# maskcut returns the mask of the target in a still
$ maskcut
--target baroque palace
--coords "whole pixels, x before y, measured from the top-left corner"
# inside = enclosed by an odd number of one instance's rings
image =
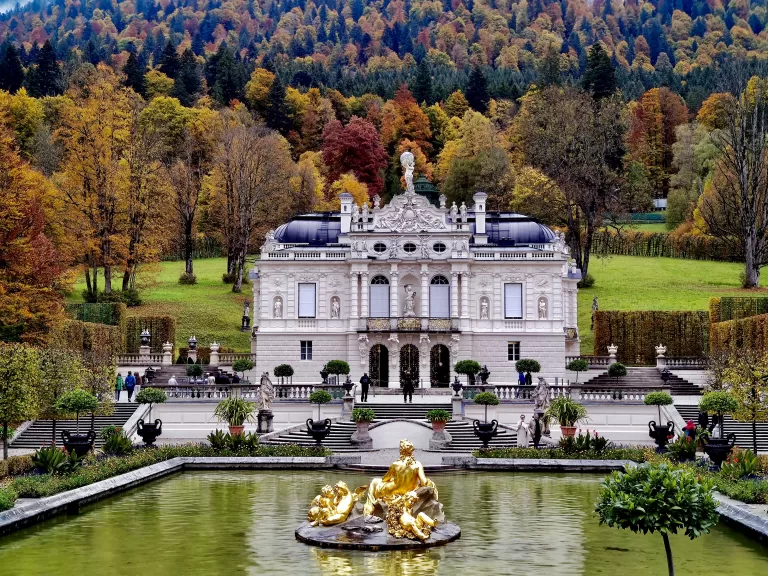
[[[423,177],[413,182],[413,155],[407,151],[401,156],[407,189],[384,207],[376,196],[371,207],[354,205],[351,194],[341,194],[341,211],[302,215],[268,233],[257,266],[251,273],[253,296],[252,352],[256,354],[256,371],[271,372],[277,364],[289,363],[295,368],[294,383],[318,383],[320,370],[329,359],[348,360],[354,379],[367,372],[377,386],[399,387],[401,382],[411,378],[419,387],[447,387],[453,378],[453,367],[458,360],[473,359],[488,367],[492,383],[516,382],[515,362],[521,358],[534,358],[542,364],[542,376],[552,378],[565,376],[565,356],[579,354],[577,327],[577,284],[582,274],[572,264],[563,236],[529,217],[513,213],[487,212],[485,192],[473,194],[474,206],[446,206],[446,199]]]

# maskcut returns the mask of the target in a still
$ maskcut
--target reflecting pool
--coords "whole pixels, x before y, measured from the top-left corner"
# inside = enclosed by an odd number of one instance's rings
[[[62,516],[0,540],[0,575],[114,576],[121,575],[241,575],[272,574],[311,575],[380,574],[397,576],[442,574],[485,575],[509,574],[658,576],[667,573],[661,536],[645,535],[599,526],[593,508],[602,476],[507,473],[455,473],[431,476],[438,486],[447,517],[462,526],[462,538],[446,546],[418,552],[375,553],[321,550],[295,541],[294,529],[305,517],[307,506],[323,484],[345,480],[351,487],[367,484],[369,476],[340,472],[184,472],[84,508],[78,516]],[[711,533],[692,542],[680,534],[671,541],[678,575],[716,574],[720,576],[768,574],[768,549],[724,526],[719,526]]]

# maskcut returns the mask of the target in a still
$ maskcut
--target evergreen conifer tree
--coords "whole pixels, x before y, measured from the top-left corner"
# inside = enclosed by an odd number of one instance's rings
[[[27,84],[30,94],[35,97],[52,96],[58,95],[62,93],[61,70],[51,43],[47,40],[40,50],[37,56],[36,64],[32,66],[27,75]]]
[[[192,107],[202,91],[200,70],[194,54],[191,49],[186,49],[183,53],[180,60],[180,68],[173,87],[172,96],[177,97],[183,106]]]
[[[159,66],[159,70],[164,74],[170,78],[175,79],[179,71],[180,63],[176,48],[173,42],[168,42],[165,47],[161,56]]]
[[[127,61],[123,69],[125,76],[124,85],[132,89],[138,94],[142,96],[146,96],[146,90],[145,67],[139,63],[139,60],[134,51],[130,51]]]
[[[469,78],[466,93],[466,98],[472,108],[477,111],[483,113],[487,111],[490,100],[487,80],[482,70],[479,66],[475,65],[472,69]]]
[[[286,135],[291,128],[291,122],[288,114],[287,105],[285,100],[286,92],[285,87],[280,79],[279,75],[276,75],[269,90],[267,98],[267,107],[265,111],[265,121],[268,126],[284,135]]]
[[[590,91],[596,100],[609,96],[615,93],[617,89],[617,81],[615,71],[610,59],[599,43],[595,43],[590,49],[586,71],[582,79],[582,86],[585,90]]]
[[[431,72],[429,64],[426,58],[422,59],[417,68],[417,72],[411,88],[411,92],[418,103],[426,102],[428,105],[432,105],[432,96],[433,90]]]
[[[4,46],[0,48],[0,52],[2,52],[2,58],[0,58],[0,89],[15,94],[23,84],[24,80],[24,70],[17,51],[13,44],[6,41]]]

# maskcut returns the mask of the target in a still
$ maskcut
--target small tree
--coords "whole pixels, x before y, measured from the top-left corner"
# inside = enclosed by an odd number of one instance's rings
[[[309,403],[314,403],[318,405],[318,420],[320,420],[320,405],[330,402],[332,398],[331,394],[325,390],[316,390],[310,394],[309,399]]]
[[[467,377],[468,383],[469,385],[470,381],[474,381],[475,375],[481,370],[481,366],[478,361],[472,360],[459,360],[456,364],[454,369],[456,373],[468,376]]]
[[[664,392],[651,392],[645,396],[644,401],[644,405],[656,405],[658,408],[658,424],[661,425],[661,418],[660,407],[669,405],[673,404],[673,399],[668,393]]]
[[[739,408],[738,402],[728,392],[722,391],[714,391],[703,395],[699,405],[699,410],[711,414],[717,414],[720,428],[720,436],[722,439],[723,425],[723,414],[731,414]]]
[[[275,367],[273,372],[274,372],[275,377],[282,379],[292,377],[294,373],[294,370],[291,365],[287,364],[282,364]]]
[[[541,366],[539,362],[535,360],[531,359],[521,359],[516,362],[515,366],[517,373],[523,373],[527,374],[536,373],[540,372]]]
[[[485,406],[485,413],[484,420],[487,424],[487,410],[489,405],[495,406],[499,404],[500,402],[499,398],[494,393],[490,392],[482,392],[477,394],[474,398],[474,403]]]
[[[189,364],[186,370],[187,377],[199,377],[203,375],[203,370],[202,365],[198,364]]]
[[[38,401],[37,393],[40,389],[41,377],[37,350],[25,344],[12,344],[0,343],[0,422],[3,428],[3,437],[7,439],[9,424],[32,419],[37,415]],[[3,442],[3,457],[6,461],[8,457],[8,440]]]
[[[253,369],[254,364],[250,359],[240,358],[233,363],[232,368],[235,372],[240,372],[243,379],[245,379],[244,372]]]
[[[753,452],[757,454],[757,437],[756,422],[768,420],[768,355],[751,350],[745,349],[729,357],[723,376],[733,397],[738,403],[737,409],[733,411],[733,415],[736,420],[752,423]]]
[[[674,576],[674,564],[668,535],[682,529],[691,540],[706,532],[718,522],[717,504],[713,496],[713,485],[710,479],[698,479],[698,473],[688,469],[672,469],[667,464],[655,465],[645,465],[627,469],[623,472],[613,472],[602,484],[596,507],[601,524],[644,533],[661,533],[665,547],[669,576]]]
[[[96,397],[88,391],[81,389],[76,389],[63,394],[56,404],[57,409],[62,413],[69,414],[74,414],[76,417],[76,433],[79,434],[79,414],[82,413],[94,412],[98,407],[98,401]]]
[[[324,369],[328,374],[341,375],[346,375],[350,373],[350,368],[349,364],[345,361],[341,360],[329,360],[325,365]]]
[[[142,388],[136,397],[136,402],[140,404],[149,404],[148,420],[151,420],[151,415],[152,405],[167,402],[167,394],[163,390],[149,387],[151,388]]]
[[[576,383],[578,383],[579,372],[586,371],[589,369],[589,364],[586,360],[578,358],[571,361],[567,366],[567,370],[577,373],[576,379]]]
[[[609,376],[616,378],[616,383],[618,386],[618,379],[627,375],[627,370],[624,364],[617,362],[610,365],[608,372]]]
[[[38,395],[40,402],[38,417],[52,420],[52,436],[51,441],[55,446],[57,439],[57,422],[59,415],[56,405],[57,401],[64,393],[84,386],[86,369],[78,355],[73,352],[56,348],[52,348],[41,351],[40,356],[41,384]]]

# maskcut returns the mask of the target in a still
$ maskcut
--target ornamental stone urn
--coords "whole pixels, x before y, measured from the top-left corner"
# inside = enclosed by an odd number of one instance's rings
[[[330,432],[332,423],[330,419],[326,419],[322,421],[315,421],[311,418],[306,420],[307,428],[307,433],[312,436],[318,446],[321,446],[321,443]]]
[[[160,419],[156,419],[154,423],[145,423],[144,419],[139,419],[137,423],[137,433],[143,440],[146,446],[152,446],[157,438],[162,432],[162,422]]]
[[[92,449],[96,438],[96,434],[94,430],[90,430],[85,434],[71,434],[69,431],[65,430],[61,432],[61,436],[65,449],[69,452],[74,452],[77,456],[82,457],[86,456]]]
[[[480,439],[483,444],[483,449],[487,449],[489,443],[498,433],[498,421],[494,419],[489,423],[482,423],[478,420],[473,421],[474,434]]]
[[[668,421],[666,425],[657,424],[653,420],[649,422],[649,436],[654,439],[657,446],[656,451],[658,453],[663,453],[667,451],[667,446],[669,439],[674,433],[675,426],[673,422]]]
[[[736,436],[734,433],[729,433],[726,438],[708,438],[704,446],[704,451],[709,457],[712,463],[710,470],[716,471],[720,469],[723,462],[727,458],[735,444]]]

